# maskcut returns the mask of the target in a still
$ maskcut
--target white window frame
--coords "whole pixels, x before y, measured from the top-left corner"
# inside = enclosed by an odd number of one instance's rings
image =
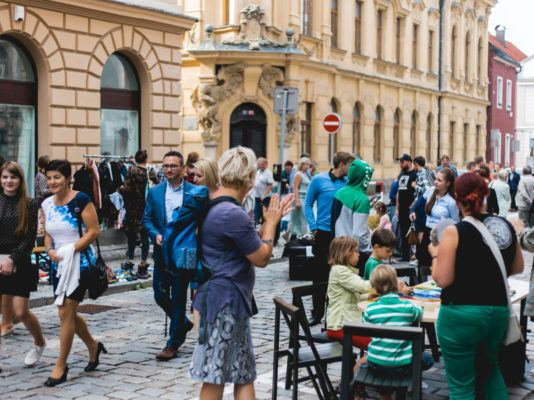
[[[511,143],[511,134],[506,134],[505,141],[505,166],[509,166],[510,165],[510,161]]]
[[[512,109],[512,82],[511,80],[507,80],[506,83],[506,109],[507,111],[511,111]]]
[[[495,163],[501,163],[501,152],[502,136],[500,132],[497,138],[495,146],[495,153],[494,157],[495,159]]]
[[[496,92],[497,97],[497,108],[502,108],[503,100],[503,78],[499,76],[497,78],[497,89],[496,87],[497,93]]]

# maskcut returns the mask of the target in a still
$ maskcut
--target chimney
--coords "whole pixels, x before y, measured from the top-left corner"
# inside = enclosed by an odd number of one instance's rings
[[[496,35],[496,40],[504,46],[505,46],[505,35],[506,27],[502,25],[498,25],[495,27]]]

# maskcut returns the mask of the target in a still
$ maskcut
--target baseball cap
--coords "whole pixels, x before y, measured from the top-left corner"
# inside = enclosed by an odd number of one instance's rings
[[[408,154],[403,154],[400,158],[396,158],[397,161],[408,161],[412,162],[412,159],[410,155]]]

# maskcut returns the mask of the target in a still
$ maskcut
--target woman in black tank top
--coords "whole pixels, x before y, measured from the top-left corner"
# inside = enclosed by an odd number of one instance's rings
[[[497,353],[507,328],[508,314],[505,285],[500,268],[490,249],[475,226],[468,222],[463,221],[455,225],[450,226],[444,231],[439,247],[429,246],[429,251],[432,257],[432,275],[437,284],[442,288],[442,303],[437,323],[437,332],[444,360],[451,399],[460,398],[475,398],[475,380],[481,383],[485,398],[503,399],[508,397],[506,387],[497,363]],[[488,186],[480,176],[473,173],[466,173],[456,180],[456,201],[463,215],[473,217],[483,222],[496,241],[503,257],[508,276],[519,273],[523,271],[523,258],[514,230],[510,223],[503,218],[489,215],[484,208],[484,200],[489,194]],[[478,363],[483,363],[489,372],[482,377],[477,376],[475,353]]]

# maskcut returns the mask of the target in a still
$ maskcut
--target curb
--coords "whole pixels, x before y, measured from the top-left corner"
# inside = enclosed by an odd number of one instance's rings
[[[136,286],[143,282],[145,288],[152,288],[152,284],[153,280],[151,276],[151,278],[143,280],[139,280],[127,282],[119,282],[109,285],[108,288],[101,297],[116,294],[127,292],[133,290],[135,290]],[[52,288],[50,285],[50,291],[51,295],[37,298],[31,298],[29,303],[30,308],[35,308],[53,304],[55,299],[52,293]],[[88,299],[87,295],[84,299]]]
[[[152,284],[153,280],[151,276],[151,278],[144,280],[139,280],[127,282],[119,282],[114,284],[110,284],[107,290],[102,296],[106,296],[116,294],[127,292],[133,290],[135,290],[136,286],[143,282],[145,288],[152,288]],[[36,298],[30,298],[29,304],[30,308],[35,308],[53,304],[55,299],[52,293],[52,288],[50,285],[50,295]],[[288,259],[285,257],[278,257],[276,258],[271,258],[268,264],[273,264],[281,262]],[[88,297],[84,298],[88,300]]]

